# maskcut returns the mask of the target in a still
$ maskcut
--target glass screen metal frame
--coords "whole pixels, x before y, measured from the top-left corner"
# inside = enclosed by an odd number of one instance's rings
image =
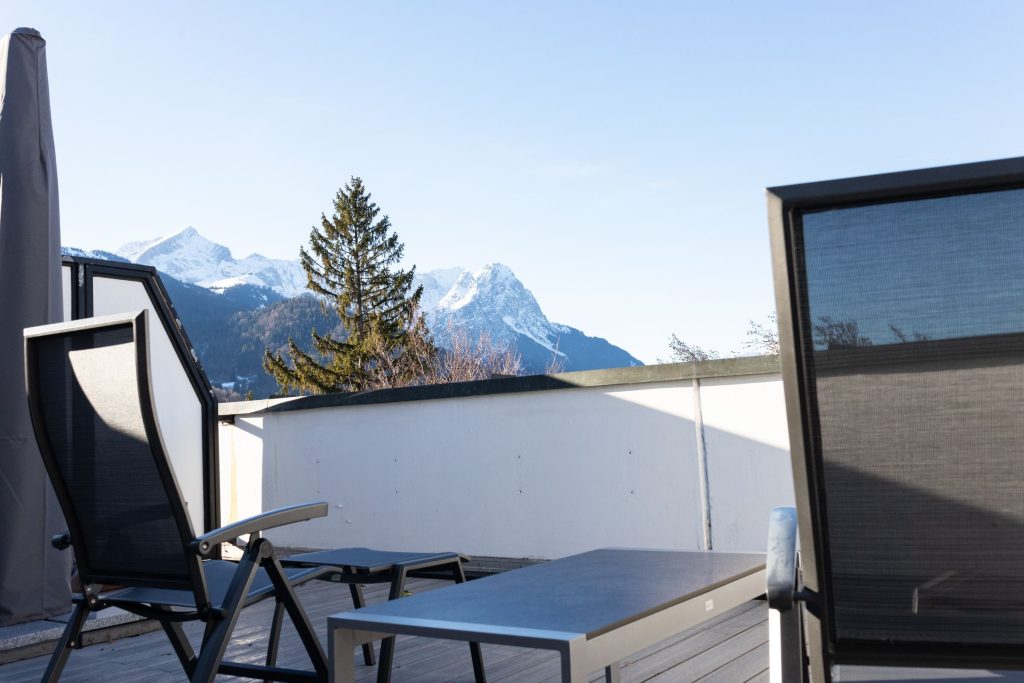
[[[150,325],[160,324],[172,343],[174,350],[199,403],[203,424],[202,428],[203,512],[203,532],[219,528],[221,524],[220,509],[220,479],[219,446],[217,432],[218,406],[208,379],[195,354],[191,343],[169,296],[154,267],[142,265],[82,257],[63,256],[62,265],[71,270],[71,310],[65,313],[70,321],[93,317],[93,281],[95,276],[137,282],[143,286],[154,308],[155,318]]]

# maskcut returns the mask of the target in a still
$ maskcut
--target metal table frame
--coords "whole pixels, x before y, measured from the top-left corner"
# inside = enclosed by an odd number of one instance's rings
[[[764,594],[765,588],[765,572],[762,564],[760,569],[738,576],[716,586],[680,597],[679,601],[663,607],[634,615],[629,619],[595,635],[573,631],[558,631],[477,623],[466,623],[438,618],[422,618],[414,616],[373,614],[372,609],[333,615],[328,619],[328,643],[332,682],[337,683],[354,683],[355,647],[379,639],[401,634],[552,650],[559,653],[561,660],[561,675],[563,683],[585,683],[589,672],[604,669],[607,683],[617,683],[620,679],[618,662],[625,657]],[[555,584],[550,586],[553,599],[557,597],[559,586]]]
[[[281,560],[282,565],[288,567],[330,567],[334,569],[321,576],[319,580],[348,584],[355,609],[367,606],[360,584],[390,583],[389,602],[403,596],[407,578],[426,578],[449,580],[456,584],[466,582],[463,566],[464,556],[454,552],[432,553],[408,553],[360,548],[342,548],[290,556]],[[377,679],[378,683],[389,683],[394,651],[395,637],[382,637]],[[474,669],[477,673],[477,680],[483,683],[483,664],[479,642],[470,642],[470,648]],[[369,666],[375,663],[371,641],[365,641],[361,643],[364,663]],[[283,612],[279,602],[274,614],[272,634],[279,635]]]

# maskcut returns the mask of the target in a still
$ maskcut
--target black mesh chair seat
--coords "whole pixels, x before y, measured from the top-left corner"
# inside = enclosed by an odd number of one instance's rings
[[[132,587],[99,594],[99,599],[109,605],[123,608],[130,611],[134,606],[151,604],[193,610],[197,608],[194,594],[190,591],[156,588]],[[237,572],[238,567],[237,563],[221,560],[204,561],[203,567],[210,603],[210,609],[222,610],[231,582]],[[260,568],[255,574],[252,583],[245,596],[244,605],[247,606],[266,598],[272,597],[275,590],[272,580],[265,569]],[[290,584],[299,585],[329,573],[330,569],[325,567],[304,568],[286,568],[284,574]]]
[[[73,546],[83,593],[73,596],[74,610],[42,680],[58,681],[72,648],[81,646],[79,634],[89,613],[114,606],[160,621],[190,681],[210,682],[219,674],[280,681],[324,681],[328,667],[322,646],[294,592],[294,587],[326,573],[325,568],[283,570],[269,541],[260,535],[266,529],[326,515],[326,503],[305,504],[272,511],[196,536],[165,451],[151,395],[145,311],[26,329],[25,334],[26,384],[34,430],[42,458],[70,529],[53,541],[57,547]],[[242,607],[272,596],[277,603],[265,666],[222,660]],[[287,611],[313,667],[307,672],[275,666],[282,614]],[[207,624],[199,653],[195,653],[180,624],[193,619]],[[233,543],[244,550],[238,563],[213,559],[222,543]],[[109,584],[124,588],[102,592]]]

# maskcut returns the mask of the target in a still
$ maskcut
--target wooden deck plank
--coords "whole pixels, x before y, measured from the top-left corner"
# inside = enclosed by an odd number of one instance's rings
[[[678,663],[695,657],[709,649],[719,645],[733,636],[767,619],[766,603],[759,601],[753,601],[747,604],[696,627],[689,629],[634,656],[623,671],[624,676],[628,671],[631,679],[644,681],[655,676]]]
[[[747,628],[680,662],[647,679],[659,683],[675,683],[679,681],[698,681],[726,665],[736,657],[745,654],[762,643],[767,643],[767,614],[765,614],[765,621]]]
[[[676,683],[687,683],[689,671],[703,677],[729,664],[730,658],[747,657],[736,667],[735,672],[756,671],[755,659],[762,656],[761,669],[767,668],[767,654],[757,650],[767,639],[765,622],[767,611],[764,602],[754,601],[695,629],[691,629],[631,657],[622,671],[624,683],[654,680]],[[61,683],[93,683],[106,680],[142,680],[155,683],[181,682],[183,672],[162,630],[73,651]],[[397,643],[393,673],[393,683],[441,683],[472,682],[473,676],[468,646],[462,642],[402,636]],[[559,664],[555,653],[504,646],[484,645],[483,652],[489,680],[493,683],[538,683],[558,680]],[[232,660],[263,662],[273,602],[267,600],[244,611],[227,655]],[[316,581],[297,590],[322,641],[326,642],[326,616],[353,608],[347,586]],[[0,666],[0,681],[7,683],[38,682],[49,658],[44,656]],[[281,665],[308,668],[305,654],[287,619],[279,660]],[[427,591],[449,584],[443,581],[416,579],[409,582],[411,592]],[[376,584],[365,587],[366,600],[371,603],[387,598],[387,585]],[[360,665],[356,668],[359,683],[374,682],[377,668]],[[188,624],[186,630],[194,644],[201,638],[201,624]],[[687,659],[697,657],[698,665],[685,667]],[[217,681],[242,681],[232,677],[219,677]]]
[[[769,683],[770,679],[770,671],[767,667],[767,657],[765,663],[766,667],[763,671],[744,682],[745,683]]]
[[[733,683],[746,680],[766,670],[769,655],[767,642],[763,642],[758,646],[731,660],[721,667],[703,678],[699,679],[701,683]]]

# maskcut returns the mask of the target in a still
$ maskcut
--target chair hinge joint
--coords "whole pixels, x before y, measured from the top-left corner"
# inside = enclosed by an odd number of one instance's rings
[[[793,593],[794,602],[803,602],[807,605],[807,610],[813,615],[820,618],[819,602],[820,594],[808,588],[805,587]]]

